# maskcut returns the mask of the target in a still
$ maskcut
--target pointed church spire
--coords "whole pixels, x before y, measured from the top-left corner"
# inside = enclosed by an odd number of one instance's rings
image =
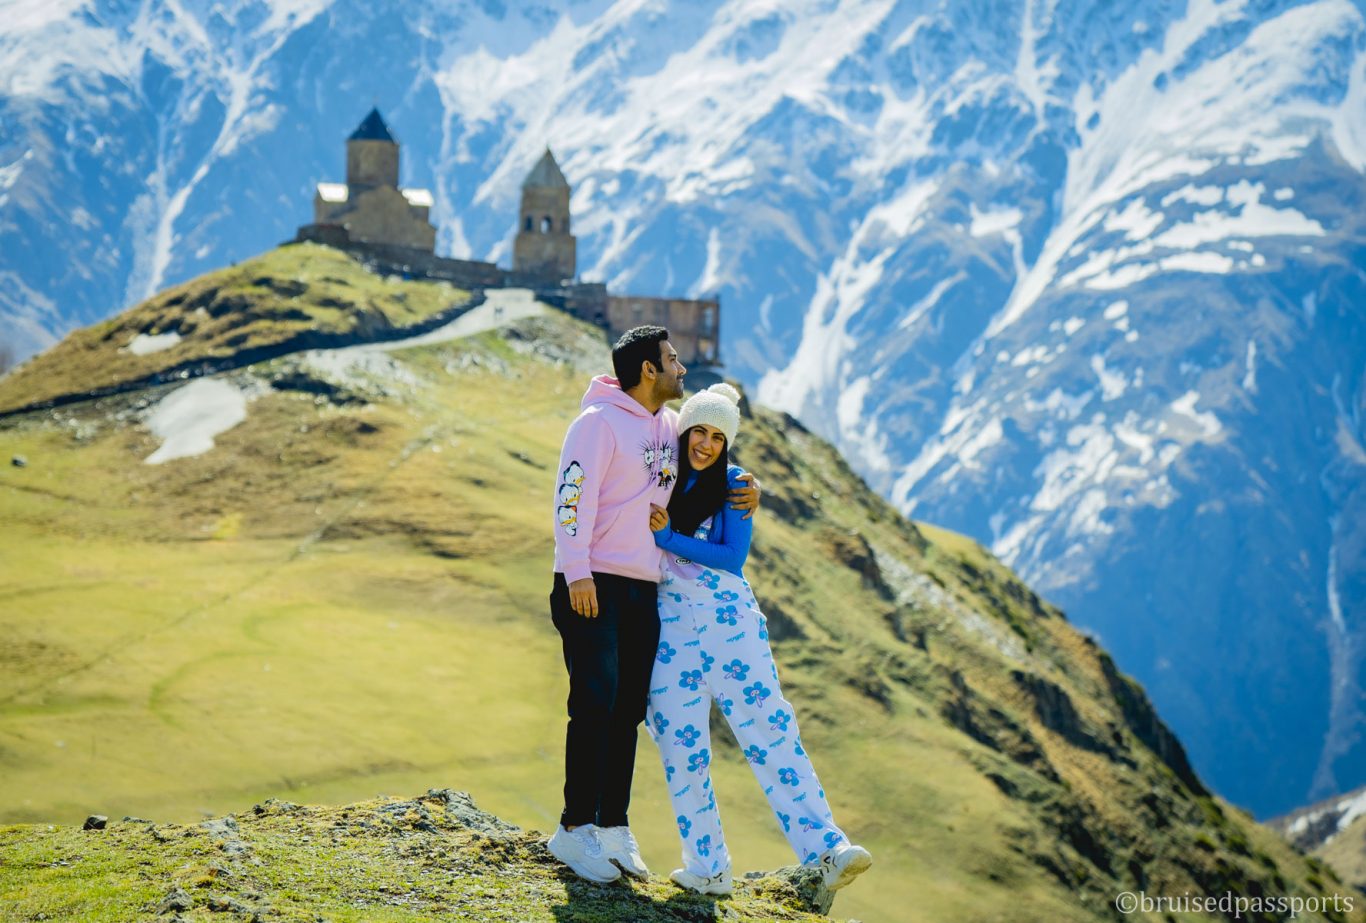
[[[522,184],[522,188],[569,188],[569,185],[557,164],[548,146],[544,154]]]
[[[377,108],[373,108],[370,112],[348,139],[350,141],[383,141],[393,143],[397,143],[391,134]]]

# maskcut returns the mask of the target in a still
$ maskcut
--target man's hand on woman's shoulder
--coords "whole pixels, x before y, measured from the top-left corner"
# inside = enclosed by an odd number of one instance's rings
[[[746,511],[743,519],[751,518],[760,505],[762,493],[760,481],[751,473],[746,472],[737,476],[735,480],[746,482],[747,486],[740,488],[735,488],[730,491],[729,498],[732,508]]]

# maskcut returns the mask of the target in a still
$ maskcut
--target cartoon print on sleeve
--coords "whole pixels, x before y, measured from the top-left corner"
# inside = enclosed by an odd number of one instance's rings
[[[576,459],[568,465],[562,473],[562,479],[557,492],[557,523],[570,536],[576,536],[578,530],[577,509],[581,493],[581,487],[584,477],[584,470]]]

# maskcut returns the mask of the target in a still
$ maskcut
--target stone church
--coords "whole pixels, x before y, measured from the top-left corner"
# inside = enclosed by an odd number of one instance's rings
[[[540,300],[604,328],[613,339],[632,326],[651,323],[667,327],[684,363],[701,368],[719,367],[719,300],[609,294],[604,284],[577,281],[577,242],[571,231],[570,186],[548,148],[523,181],[510,271],[487,262],[440,257],[435,254],[436,229],[430,222],[432,195],[428,190],[399,187],[400,147],[377,109],[371,111],[346,141],[346,183],[319,182],[315,190],[313,223],[300,228],[295,240],[327,244],[360,255],[374,270],[418,278],[441,279],[476,293],[486,288],[533,288]]]
[[[386,243],[434,252],[436,229],[427,218],[433,201],[429,190],[399,188],[399,147],[377,109],[373,109],[347,140],[346,183],[318,182],[314,202],[314,221],[316,225],[340,225],[346,229],[349,239],[358,242]]]

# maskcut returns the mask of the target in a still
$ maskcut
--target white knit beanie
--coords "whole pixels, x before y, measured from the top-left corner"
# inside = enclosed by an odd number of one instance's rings
[[[694,394],[683,404],[679,416],[679,435],[686,433],[690,428],[702,424],[712,425],[725,435],[728,449],[733,445],[738,429],[740,417],[738,405],[741,396],[737,390],[729,384],[722,382]]]

